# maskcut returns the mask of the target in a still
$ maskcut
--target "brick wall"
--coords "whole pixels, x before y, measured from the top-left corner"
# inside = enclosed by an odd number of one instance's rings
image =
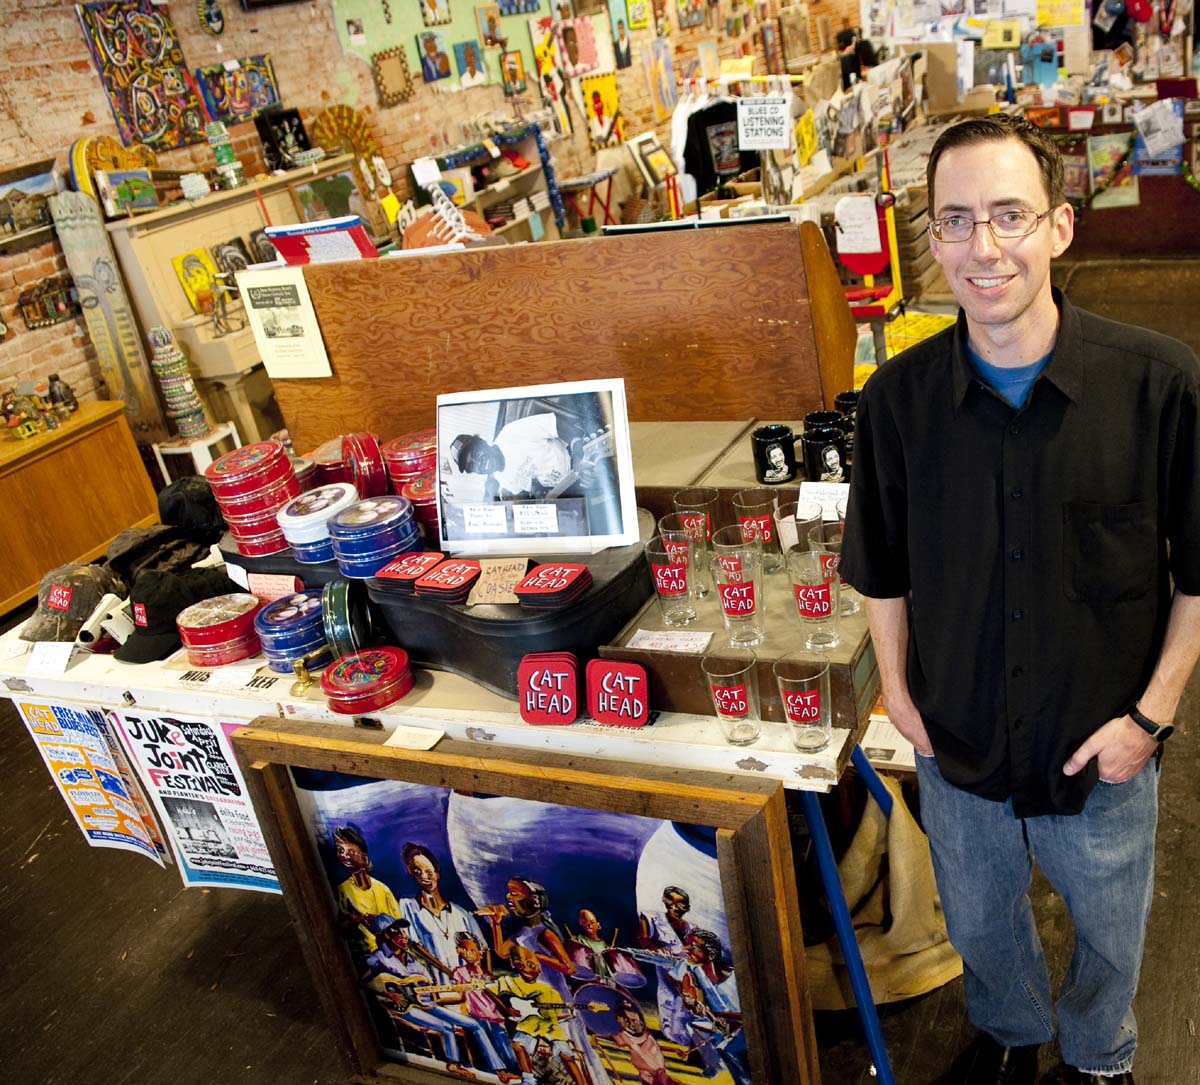
[[[328,105],[344,102],[363,112],[404,195],[404,163],[437,150],[441,140],[457,141],[463,117],[506,105],[501,88],[495,84],[451,94],[423,82],[416,65],[414,97],[393,108],[380,108],[368,63],[341,49],[335,32],[332,0],[313,0],[247,14],[232,0],[224,0],[225,32],[216,39],[199,30],[194,3],[175,1],[169,6],[189,68],[264,52],[271,53],[284,102],[300,109],[307,123]],[[71,142],[85,134],[117,135],[115,125],[71,3],[60,0],[3,0],[5,31],[0,49],[0,169],[54,155],[64,167]],[[98,371],[81,319],[48,329],[25,331],[13,305],[23,283],[63,270],[61,251],[53,241],[15,255],[0,256],[0,311],[14,332],[0,346],[0,390],[25,377],[42,377],[56,369],[85,398],[94,397]],[[639,59],[640,52],[653,38],[652,30],[633,31],[633,66],[616,74],[628,136],[644,132],[654,125],[649,93]],[[725,36],[723,28],[678,30],[673,2],[670,9],[675,70],[681,76],[698,42],[716,36],[722,56],[737,55],[748,34],[736,40]],[[552,149],[561,173],[587,172],[595,161],[582,131]],[[261,148],[252,122],[230,128],[235,153],[250,176],[262,168]],[[210,150],[203,143],[160,154],[164,168],[211,167]],[[857,23],[857,0],[822,0],[810,6],[813,14],[829,12],[835,31],[841,24],[841,8],[854,12],[849,21]],[[412,43],[406,42],[411,64],[417,65]],[[665,140],[669,123],[658,128]]]

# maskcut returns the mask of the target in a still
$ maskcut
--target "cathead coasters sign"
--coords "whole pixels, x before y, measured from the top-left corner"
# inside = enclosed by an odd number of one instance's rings
[[[281,891],[260,829],[227,734],[238,725],[120,713],[113,713],[122,742],[161,819],[176,856],[184,885],[231,887],[277,892]]]

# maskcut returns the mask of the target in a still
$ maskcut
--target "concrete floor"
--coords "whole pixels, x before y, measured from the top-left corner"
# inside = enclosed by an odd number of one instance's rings
[[[177,876],[130,854],[89,848],[79,835],[9,701],[0,701],[0,946],[0,1075],[19,1085],[208,1085],[233,1082],[332,1085],[349,1081],[325,1025],[286,907],[278,896],[228,890],[181,890]],[[1156,894],[1137,1009],[1142,1039],[1136,1068],[1139,1085],[1198,1085],[1200,1081],[1200,924],[1197,828],[1200,818],[1200,678],[1193,677],[1179,717],[1186,731],[1171,740],[1161,779]],[[1173,333],[1200,351],[1200,260],[1168,263],[1063,265],[1056,274],[1083,308]],[[882,1009],[883,1025],[897,1079],[904,1085],[935,1083],[973,1033],[965,1019],[961,980],[919,999]],[[873,1080],[854,1013],[818,1015],[822,1070],[825,1085],[855,1085]],[[1071,949],[1070,922],[1058,897],[1039,878],[1033,895],[1052,973],[1061,976]],[[25,618],[14,613],[2,625]]]

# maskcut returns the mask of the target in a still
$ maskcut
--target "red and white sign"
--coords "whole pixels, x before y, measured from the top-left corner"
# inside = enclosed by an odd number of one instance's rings
[[[736,583],[740,583],[742,579],[742,563],[741,559],[737,554],[731,555],[718,555],[716,559],[719,566],[724,573],[728,578],[730,582]]]
[[[601,659],[589,661],[586,671],[588,712],[597,722],[613,725],[635,727],[643,726],[648,718],[647,679],[645,668],[638,663]]]
[[[831,591],[829,583],[817,585],[794,584],[793,589],[799,613],[802,619],[813,620],[832,617]]]
[[[745,684],[741,683],[733,686],[711,685],[711,692],[720,714],[733,716],[746,714],[749,710],[748,697]]]
[[[445,560],[441,552],[410,552],[386,565],[375,573],[377,579],[416,580]]]
[[[686,564],[673,564],[667,565],[651,564],[656,589],[660,595],[671,596],[687,594],[687,575]]]
[[[462,587],[479,575],[480,567],[478,561],[468,560],[449,560],[443,562],[416,582],[416,588],[431,586],[451,588]]]
[[[133,617],[135,625],[144,628],[148,626],[148,622],[144,603],[133,602],[132,607]]]
[[[711,539],[711,527],[707,513],[681,513],[680,518],[684,527],[696,540]]]
[[[73,593],[73,587],[53,584],[48,594],[47,601],[48,607],[65,611],[68,610]]]
[[[786,716],[792,722],[802,724],[820,723],[822,717],[820,697],[820,691],[816,689],[805,691],[785,691],[783,700]]]
[[[718,584],[718,588],[724,613],[730,617],[745,617],[755,614],[755,594],[753,581],[748,581],[744,583]]]

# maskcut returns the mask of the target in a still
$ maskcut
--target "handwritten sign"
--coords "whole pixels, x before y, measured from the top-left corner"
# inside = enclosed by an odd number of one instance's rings
[[[483,604],[519,603],[519,600],[511,589],[524,578],[528,570],[529,558],[522,558],[479,559],[481,571],[479,579],[473,588],[467,601],[468,606]]]

